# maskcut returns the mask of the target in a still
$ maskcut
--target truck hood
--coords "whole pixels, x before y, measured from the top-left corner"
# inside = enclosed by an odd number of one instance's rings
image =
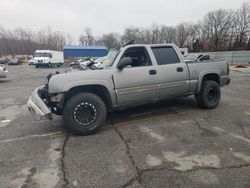
[[[49,93],[61,93],[66,92],[72,88],[74,87],[88,85],[101,85],[107,87],[112,87],[113,85],[112,80],[112,76],[113,70],[111,69],[100,69],[102,70],[97,70],[79,71],[75,71],[59,74],[53,75],[50,79],[48,84],[49,88]]]

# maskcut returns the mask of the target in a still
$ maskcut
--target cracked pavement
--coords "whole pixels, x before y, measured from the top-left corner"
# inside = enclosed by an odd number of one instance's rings
[[[222,98],[221,103],[216,109],[210,110],[199,109],[193,97],[183,98],[120,111],[109,114],[106,125],[95,135],[83,136],[68,134],[62,126],[62,119],[57,116],[54,121],[35,122],[27,111],[26,104],[29,96],[34,88],[43,84],[47,74],[56,70],[63,71],[63,68],[45,69],[47,68],[37,69],[25,66],[9,67],[9,78],[0,81],[0,187],[57,187],[129,187],[133,188],[150,187],[250,187],[250,83],[250,72],[231,72],[232,80],[230,85],[222,89]]]

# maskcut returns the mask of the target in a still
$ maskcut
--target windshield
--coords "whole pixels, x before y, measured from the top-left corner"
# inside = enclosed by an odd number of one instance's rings
[[[115,60],[119,53],[119,51],[115,49],[110,49],[110,50],[105,59],[103,63],[106,65],[104,66],[112,66]]]
[[[33,56],[38,57],[47,57],[52,58],[52,55],[49,53],[44,53],[38,52],[40,53],[35,53],[35,55]]]
[[[94,62],[97,63],[98,63],[104,60],[105,58],[106,57],[102,57],[95,59]]]

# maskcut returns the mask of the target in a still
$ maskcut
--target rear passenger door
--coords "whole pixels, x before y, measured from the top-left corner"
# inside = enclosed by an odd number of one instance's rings
[[[187,67],[185,63],[181,63],[179,58],[175,50],[172,46],[153,46],[151,48],[156,60],[159,67],[158,66],[158,71],[160,91],[160,98],[162,98],[174,96],[180,96],[188,92],[189,90],[189,78],[188,71]]]

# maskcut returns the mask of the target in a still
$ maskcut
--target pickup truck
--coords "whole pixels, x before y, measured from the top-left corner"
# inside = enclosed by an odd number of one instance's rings
[[[100,70],[75,71],[67,73],[48,74],[46,84],[34,90],[28,102],[28,108],[37,121],[44,118],[52,119],[52,114],[63,115],[64,124],[67,129],[76,133],[85,135],[94,133],[105,123],[107,112],[111,112],[115,110],[177,97],[194,95],[199,105],[204,108],[209,109],[215,108],[219,104],[221,96],[220,87],[230,84],[229,67],[227,61],[213,61],[193,62],[185,63],[184,58],[177,46],[173,44],[154,44],[150,45],[128,45],[113,53],[109,53],[112,57],[106,57],[110,60],[110,65]]]

